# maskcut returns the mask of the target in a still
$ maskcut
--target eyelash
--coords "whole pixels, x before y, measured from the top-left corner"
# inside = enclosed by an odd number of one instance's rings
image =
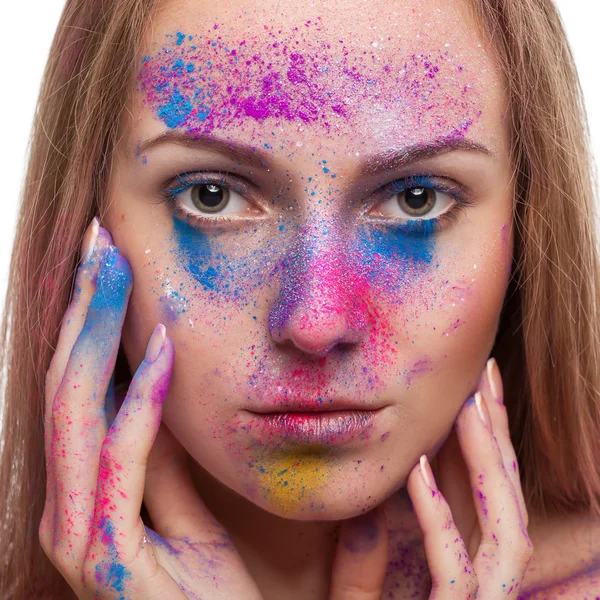
[[[432,235],[441,231],[445,223],[453,224],[457,222],[459,214],[474,203],[473,199],[469,197],[465,187],[456,183],[441,183],[438,178],[425,175],[417,175],[394,181],[383,188],[390,194],[397,194],[412,188],[423,187],[447,194],[454,200],[454,204],[440,216],[428,219],[399,219],[392,225],[404,233],[425,236]],[[179,185],[163,188],[161,195],[175,216],[196,227],[203,227],[222,224],[234,220],[229,216],[204,217],[190,213],[182,207],[176,197],[194,185],[212,184],[225,186],[243,195],[248,195],[248,185],[233,185],[229,173],[215,172],[198,172],[178,174],[174,179]],[[393,218],[386,219],[381,217],[370,220],[380,222],[394,222]],[[383,200],[379,198],[370,208],[376,205]]]
[[[454,200],[454,204],[440,216],[428,219],[405,219],[394,225],[403,233],[427,236],[441,232],[445,223],[454,224],[458,221],[458,217],[465,209],[474,204],[473,198],[469,195],[466,187],[457,183],[444,179],[444,183],[437,177],[425,175],[413,175],[400,180],[393,181],[386,187],[391,194],[397,194],[410,189],[422,187],[447,194]]]

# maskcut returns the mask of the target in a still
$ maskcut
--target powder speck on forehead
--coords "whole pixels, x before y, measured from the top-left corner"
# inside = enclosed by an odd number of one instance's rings
[[[427,132],[437,138],[464,136],[481,114],[480,94],[473,87],[473,75],[462,55],[448,45],[423,44],[423,51],[398,54],[392,34],[368,46],[346,37],[332,40],[330,35],[324,36],[318,18],[294,27],[266,27],[262,31],[242,37],[226,25],[216,25],[202,30],[166,32],[163,41],[155,41],[142,61],[138,79],[138,88],[142,93],[143,101],[168,128],[183,128],[193,134],[202,135],[233,127],[248,134],[268,136],[272,129],[288,122],[307,127],[324,135],[351,130],[375,136],[382,131],[403,130],[405,137],[416,132]]]

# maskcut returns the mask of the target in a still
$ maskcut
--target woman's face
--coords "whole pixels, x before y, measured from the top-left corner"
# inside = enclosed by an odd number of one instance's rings
[[[510,270],[512,193],[507,146],[507,123],[501,79],[472,17],[460,1],[367,2],[360,0],[308,3],[172,0],[159,9],[149,27],[110,182],[106,225],[133,269],[134,284],[122,340],[132,370],[138,366],[155,323],[163,322],[176,347],[175,365],[163,420],[201,467],[234,491],[274,514],[300,519],[334,519],[350,517],[378,503],[399,488],[422,452],[433,456],[449,432],[460,407],[474,387],[492,347]]]

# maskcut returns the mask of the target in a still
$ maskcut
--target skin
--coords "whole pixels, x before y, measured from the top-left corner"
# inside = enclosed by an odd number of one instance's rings
[[[93,252],[84,261],[49,376],[46,401],[48,499],[40,531],[42,546],[81,597],[130,597],[151,591],[158,597],[336,598],[475,597],[516,599],[533,549],[498,376],[492,390],[489,357],[510,272],[512,194],[502,79],[462,2],[376,4],[365,14],[362,3],[343,0],[333,11],[267,2],[254,9],[235,2],[209,3],[188,0],[164,3],[149,28],[110,177],[103,227],[92,225],[83,244],[95,239]],[[256,410],[297,412],[335,404],[341,397],[364,409],[380,409],[371,426],[343,444],[336,432],[311,443],[257,427]],[[392,182],[418,176],[409,187],[453,184],[467,191],[470,203],[431,236],[404,230]],[[182,187],[181,173],[224,172],[239,195],[228,221],[193,223],[162,196],[165,186]],[[135,378],[110,430],[98,419],[120,342]],[[274,73],[288,73],[280,88],[261,105],[264,80]],[[211,97],[191,95],[199,73],[210,73]],[[142,494],[152,520],[146,543],[139,513]],[[377,165],[396,152],[398,158],[379,173],[365,173],[365,164]],[[451,208],[452,196],[438,189],[437,203]],[[289,45],[302,59],[290,58],[273,44]],[[165,138],[175,131],[188,137],[186,144]],[[444,145],[425,158],[422,149]],[[77,466],[71,461],[83,452],[86,460]],[[478,389],[482,395],[477,403],[468,397]],[[424,455],[436,460],[431,474]],[[229,151],[249,147],[249,156]]]
[[[267,581],[245,559],[238,543],[206,509],[187,470],[185,451],[160,420],[174,365],[175,348],[162,323],[155,328],[141,362],[110,426],[104,400],[116,358],[125,311],[132,287],[131,268],[112,243],[111,235],[94,219],[85,237],[73,298],[65,315],[56,350],[46,377],[45,433],[48,480],[45,505],[39,533],[43,549],[80,598],[264,598],[327,597],[333,600],[375,600],[383,595],[394,598],[428,594],[430,599],[487,597],[492,598],[516,597],[532,551],[514,451],[509,437],[500,376],[492,361],[488,361],[476,394],[462,406],[451,437],[457,445],[445,444],[439,454],[448,475],[453,469],[453,492],[470,489],[472,503],[464,500],[451,509],[436,481],[424,454],[408,476],[407,489],[412,505],[390,502],[341,524],[326,590],[300,590]],[[412,538],[409,551],[406,538],[416,517],[429,571],[405,571],[419,556],[418,538]],[[155,530],[146,527],[139,514],[143,495]],[[456,460],[463,453],[466,477],[456,477]],[[458,530],[461,523],[468,536]]]
[[[501,87],[488,58],[468,24],[455,28],[465,16],[460,4],[444,9],[428,34],[423,28],[418,2],[395,15],[383,7],[354,21],[321,20],[322,26],[306,35],[328,45],[391,20],[400,37],[386,43],[378,56],[398,70],[402,58],[421,52],[434,55],[445,50],[439,40],[451,40],[452,53],[439,64],[440,81],[426,77],[418,85],[431,87],[427,102],[412,100],[376,117],[367,103],[327,132],[322,120],[306,123],[280,118],[273,149],[264,148],[278,119],[233,118],[213,130],[192,132],[255,147],[265,157],[265,167],[249,167],[246,160],[231,161],[209,147],[199,150],[167,142],[138,152],[145,142],[170,130],[157,116],[168,97],[151,100],[143,89],[160,80],[161,49],[181,50],[200,43],[196,39],[179,44],[167,36],[181,30],[222,37],[222,46],[243,48],[254,43],[247,55],[260,53],[272,61],[272,36],[257,30],[256,19],[267,18],[272,27],[292,30],[291,24],[310,20],[310,14],[289,14],[269,5],[241,20],[242,5],[224,2],[218,10],[198,2],[177,2],[159,12],[142,55],[152,57],[140,77],[113,170],[106,225],[132,268],[135,282],[122,343],[131,366],[138,365],[155,322],[165,322],[179,354],[164,414],[164,423],[205,471],[227,489],[209,483],[231,497],[230,489],[274,515],[307,521],[347,518],[373,507],[399,488],[422,452],[434,455],[478,379],[493,344],[510,264],[510,178]],[[407,249],[394,250],[393,243],[372,241],[373,236],[395,238],[390,217],[378,214],[392,211],[391,181],[424,173],[443,174],[475,190],[476,202],[445,227],[435,242],[412,239]],[[345,397],[365,407],[386,407],[374,427],[355,443],[309,448],[257,430],[247,409],[284,409],[287,397],[295,395],[307,409]],[[170,207],[158,201],[161,185],[181,173],[208,169],[229,172],[254,182],[248,204],[216,228],[205,224],[199,233],[175,223]],[[445,138],[484,144],[493,154],[464,150],[454,151],[374,176],[361,176],[361,158]],[[425,104],[453,102],[466,84],[474,87],[465,114],[451,110],[440,127],[424,118]],[[453,118],[474,120],[465,136],[455,136]],[[277,473],[292,468],[289,492]],[[424,30],[418,44],[406,40],[408,32]],[[299,34],[289,33],[290,44],[308,44]],[[223,87],[231,74],[211,76]],[[197,260],[205,239],[212,250]],[[334,66],[339,57],[333,52],[323,61]],[[422,130],[413,130],[419,117],[428,123]],[[380,198],[367,217],[360,211]],[[361,39],[349,47],[373,48]],[[453,82],[455,63],[465,64]],[[189,58],[198,72],[206,65]],[[204,122],[191,120],[190,127],[202,127]],[[209,278],[209,268],[224,275]],[[350,3],[340,5],[342,11],[352,11]],[[449,203],[441,195],[437,207]],[[376,74],[386,85],[385,72]]]

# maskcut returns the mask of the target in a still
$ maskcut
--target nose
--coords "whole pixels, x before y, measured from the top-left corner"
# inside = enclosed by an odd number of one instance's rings
[[[329,247],[307,251],[293,252],[287,258],[279,297],[270,311],[269,320],[270,335],[274,341],[282,344],[289,343],[303,353],[316,356],[324,356],[335,347],[359,344],[365,333],[367,321],[367,312],[365,298],[366,287],[356,269],[352,268],[344,245],[333,243]]]

